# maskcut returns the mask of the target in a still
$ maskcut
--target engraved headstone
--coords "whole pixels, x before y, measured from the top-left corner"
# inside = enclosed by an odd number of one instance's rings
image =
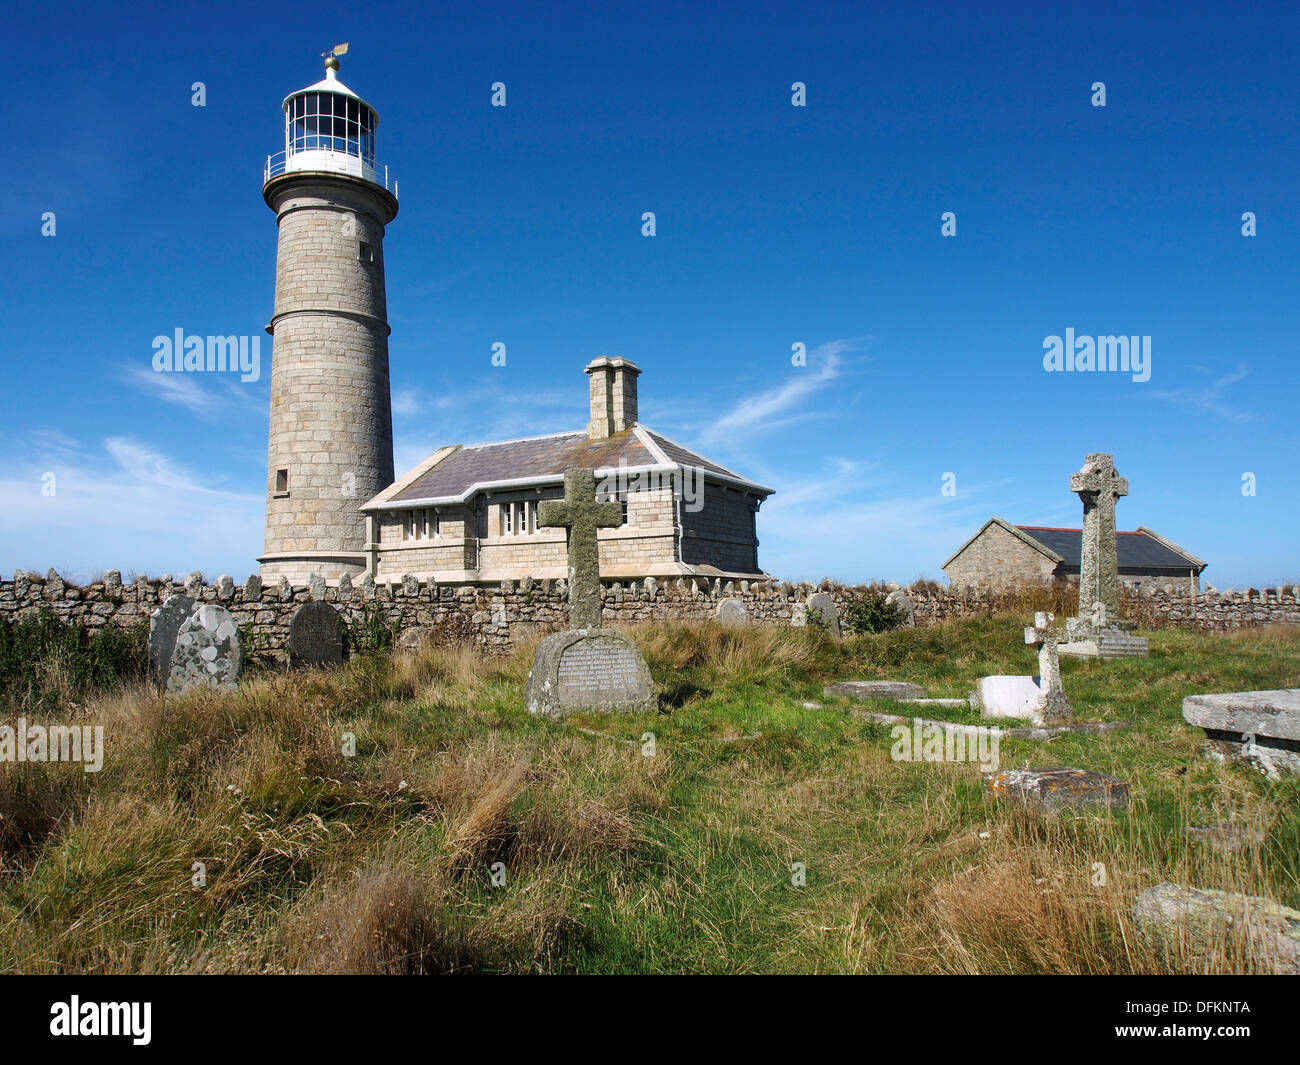
[[[631,638],[617,630],[594,629],[590,630],[571,630],[547,636],[539,645],[528,681],[526,701],[528,712],[557,719],[575,711],[622,712],[648,711],[656,708],[653,681],[639,649]]]
[[[167,684],[168,691],[183,692],[198,685],[207,684],[233,690],[237,685],[242,666],[242,646],[237,627],[229,611],[219,605],[204,603],[198,605],[181,625],[176,637]]]
[[[913,627],[915,623],[915,608],[912,600],[906,591],[897,587],[886,596],[886,602],[895,606],[899,610],[900,624],[904,627]]]
[[[601,628],[601,597],[597,529],[621,525],[622,515],[620,504],[596,500],[594,470],[572,469],[565,471],[565,501],[544,501],[539,508],[539,527],[568,527],[568,585],[571,617],[569,630],[549,635],[539,643],[526,686],[526,706],[530,713],[558,719],[574,711],[623,712],[649,711],[656,708],[653,681],[635,640],[616,630]]]
[[[311,666],[340,664],[344,657],[344,623],[337,610],[326,601],[310,601],[299,607],[291,618],[288,642],[291,663]]]
[[[160,687],[165,686],[170,672],[174,648],[180,627],[193,611],[195,600],[188,595],[173,594],[151,616],[148,643],[148,669],[151,679]]]

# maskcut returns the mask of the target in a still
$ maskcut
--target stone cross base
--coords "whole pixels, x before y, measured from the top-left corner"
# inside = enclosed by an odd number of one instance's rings
[[[1067,642],[1058,645],[1057,650],[1058,655],[1078,658],[1109,659],[1125,657],[1148,657],[1149,645],[1145,638],[1136,636],[1116,627],[1098,629],[1084,628],[1087,624],[1086,619],[1072,619],[1067,622]],[[1083,622],[1080,627],[1072,627],[1069,622]]]
[[[592,628],[583,630],[568,630],[545,637],[538,646],[526,686],[526,707],[530,713],[559,720],[572,712],[648,712],[657,710],[657,701],[650,672],[636,643],[624,633],[612,629]]]

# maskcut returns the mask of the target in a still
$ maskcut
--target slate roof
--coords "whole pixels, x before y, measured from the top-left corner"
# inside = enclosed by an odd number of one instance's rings
[[[701,468],[709,472],[720,473],[733,478],[740,478],[738,474],[652,431],[647,429],[648,434],[663,453],[672,461],[681,465]]]
[[[584,431],[459,447],[395,492],[381,494],[382,506],[390,507],[404,502],[467,498],[478,485],[505,486],[512,482],[560,481],[565,470],[572,467],[600,469],[616,468],[625,463],[628,468],[655,467],[666,471],[678,465],[695,467],[737,482],[765,496],[772,490],[749,481],[730,470],[639,425],[601,440],[590,441]],[[660,454],[647,445],[647,437]]]
[[[1204,568],[1204,563],[1194,557],[1183,554],[1142,530],[1129,532],[1117,530],[1117,548],[1118,564],[1121,570],[1133,568],[1164,568],[1182,571]],[[1072,529],[1028,526],[1014,526],[1020,532],[1063,557],[1065,566],[1078,567],[1081,563],[1081,529]]]

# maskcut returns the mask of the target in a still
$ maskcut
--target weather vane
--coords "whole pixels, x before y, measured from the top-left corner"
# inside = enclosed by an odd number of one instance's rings
[[[344,42],[335,46],[330,50],[321,54],[323,58],[335,58],[347,53],[348,49],[348,43]]]

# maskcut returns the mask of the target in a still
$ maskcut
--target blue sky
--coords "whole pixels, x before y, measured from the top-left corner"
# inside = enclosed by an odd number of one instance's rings
[[[152,372],[152,338],[160,334],[259,334],[272,310],[276,224],[259,193],[264,156],[282,148],[281,98],[321,77],[320,52],[348,40],[340,78],[379,109],[378,153],[400,180],[401,208],[385,239],[398,474],[439,446],[573,429],[586,423],[586,361],[603,353],[639,363],[643,422],[778,490],[759,514],[760,562],[785,579],[939,578],[947,557],[992,514],[1019,524],[1077,525],[1081,509],[1067,482],[1089,451],[1111,451],[1132,491],[1118,506],[1120,528],[1152,527],[1211,563],[1204,577],[1220,587],[1299,581],[1296,396],[1300,13],[1294,4],[1213,5],[636,4],[315,4],[307,8],[238,3],[93,9],[57,3],[11,12],[0,114],[9,132],[0,225],[7,248],[0,296],[6,417],[0,427],[0,570],[252,573],[262,540],[270,339],[258,382]],[[1044,337],[1078,334],[1151,336],[1151,376],[1045,372]],[[507,107],[489,106],[494,81],[507,84]],[[641,236],[641,212],[656,212],[656,236]],[[807,107],[791,106],[793,82],[807,84]],[[491,366],[493,343],[507,344],[506,367]],[[807,345],[807,366],[791,366],[793,343]],[[193,82],[206,84],[206,107],[191,106]],[[945,211],[956,213],[956,236],[940,236]],[[1241,235],[1245,211],[1256,214],[1257,236]],[[55,212],[55,236],[41,235],[43,212]],[[1091,106],[1096,81],[1106,84],[1106,107]]]

